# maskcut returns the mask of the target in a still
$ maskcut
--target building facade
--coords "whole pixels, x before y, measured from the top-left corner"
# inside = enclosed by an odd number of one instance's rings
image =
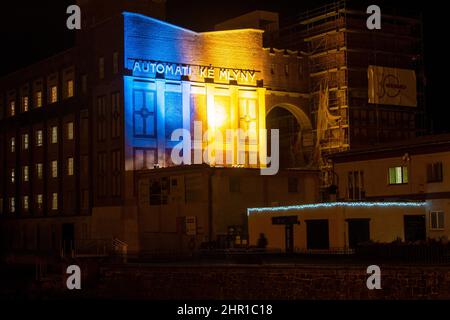
[[[333,157],[335,174],[339,177],[337,184],[337,199],[344,200],[379,201],[423,201],[427,203],[426,215],[427,237],[432,238],[438,238],[442,236],[448,236],[450,232],[450,226],[448,222],[449,206],[449,189],[447,185],[448,177],[446,170],[450,154],[448,150],[450,140],[448,135],[438,135],[414,139],[400,143],[393,143],[375,148],[339,154]]]
[[[430,239],[448,241],[450,234],[449,214],[450,206],[450,197],[447,168],[450,160],[450,135],[428,136],[386,144],[375,147],[339,153],[332,155],[335,186],[333,193],[330,197],[333,201],[315,205],[279,206],[271,208],[249,209],[249,226],[250,244],[256,245],[260,233],[266,234],[273,248],[285,250],[285,227],[292,228],[294,249],[302,250],[313,249],[354,248],[358,243],[371,241],[389,243],[398,239],[408,243]],[[276,225],[276,218],[291,216],[300,224],[284,225]]]
[[[214,145],[209,165],[213,167],[235,167],[264,168],[266,163],[250,161],[257,154],[267,152],[265,141],[266,116],[273,110],[287,110],[295,115],[300,133],[296,142],[304,164],[311,167],[313,140],[303,59],[297,51],[277,50],[263,47],[262,31],[253,29],[197,33],[156,19],[164,17],[164,2],[152,1],[145,6],[139,1],[121,1],[105,6],[105,1],[79,1],[85,15],[83,28],[77,36],[76,46],[55,56],[0,79],[0,164],[0,207],[3,245],[13,250],[58,251],[81,240],[117,238],[127,243],[131,252],[139,250],[139,242],[137,178],[141,169],[163,168],[175,165],[171,151],[181,141],[173,141],[172,134],[176,129],[184,129],[182,136],[185,143],[188,131],[193,138],[188,146],[194,150],[191,158],[182,150],[184,164],[205,163],[203,154],[210,144]],[[226,136],[226,129],[247,131],[242,158],[238,158],[234,144],[223,143],[216,136]],[[200,138],[205,131],[212,132],[207,140]],[[274,73],[273,68],[282,69],[284,73]],[[218,161],[221,153],[228,162]],[[198,135],[196,123],[202,130]],[[122,12],[128,9],[136,12]],[[141,13],[152,14],[154,18]]]
[[[160,169],[143,171],[139,174],[138,193],[139,212],[138,217],[140,252],[145,253],[184,253],[194,251],[202,247],[225,248],[248,245],[247,207],[252,206],[267,206],[290,205],[300,203],[314,203],[318,198],[319,183],[317,171],[308,170],[283,170],[274,176],[261,176],[259,170],[248,168],[216,168],[205,165],[193,165],[189,166],[178,166]]]

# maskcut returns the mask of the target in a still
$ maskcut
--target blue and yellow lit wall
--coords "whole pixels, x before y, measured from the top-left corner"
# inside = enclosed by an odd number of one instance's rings
[[[172,148],[180,142],[170,141],[171,133],[176,129],[183,128],[190,132],[194,140],[195,131],[194,122],[201,123],[203,132],[221,132],[224,138],[227,129],[238,129],[249,130],[250,134],[246,142],[246,158],[244,166],[250,167],[249,158],[259,153],[265,154],[265,144],[266,136],[260,129],[266,129],[266,89],[263,82],[264,74],[268,69],[267,62],[268,52],[262,48],[262,30],[248,29],[199,33],[185,29],[139,14],[124,12],[124,64],[128,74],[124,76],[125,96],[125,129],[126,171],[137,170],[144,168],[163,167],[172,165],[170,156]],[[219,145],[218,149],[222,150],[224,163],[216,163],[212,157],[211,165],[230,166],[241,165],[237,157],[236,144],[223,143],[210,134],[209,141]],[[205,140],[192,142],[192,146],[199,146],[203,151],[206,147]],[[226,153],[232,154],[232,161],[227,162]],[[196,154],[190,158],[197,163]],[[295,62],[297,57],[292,54],[292,58]],[[259,162],[256,167],[265,165]]]

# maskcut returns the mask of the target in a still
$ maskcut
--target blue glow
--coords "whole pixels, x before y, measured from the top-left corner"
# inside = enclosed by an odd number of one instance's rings
[[[381,207],[422,207],[426,206],[426,202],[334,202],[332,203],[328,203],[310,204],[290,206],[271,207],[261,208],[251,208],[247,209],[247,214],[249,215],[257,213],[282,212],[291,211],[295,211],[309,209],[317,209],[324,208],[343,207],[362,208]]]
[[[196,57],[191,48],[197,41],[198,33],[140,14],[123,12],[124,22],[124,66],[129,72],[124,77],[124,94],[126,165],[126,171],[141,169],[145,167],[151,168],[155,164],[163,165],[166,161],[170,138],[169,134],[176,128],[183,128],[182,107],[182,81],[175,66],[172,72],[179,77],[166,77],[166,79],[156,79],[155,74],[151,75],[133,69],[135,59],[153,61],[169,61],[182,62]],[[175,80],[170,83],[165,81],[170,79]]]

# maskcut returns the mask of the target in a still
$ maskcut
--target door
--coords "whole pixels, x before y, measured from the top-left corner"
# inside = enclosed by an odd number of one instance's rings
[[[349,247],[352,249],[356,248],[357,245],[361,243],[368,242],[370,239],[370,219],[349,219],[348,221]]]
[[[285,227],[285,245],[286,253],[293,253],[294,251],[294,229],[292,224],[287,224]]]
[[[72,223],[62,224],[62,245],[64,250],[64,254],[69,255],[74,247],[74,236],[75,238],[74,231],[74,224]]]
[[[310,220],[306,221],[307,229],[307,249],[329,249],[329,231],[328,220]]]
[[[406,242],[425,241],[426,239],[426,228],[425,215],[405,215],[404,218],[404,224],[405,240]]]

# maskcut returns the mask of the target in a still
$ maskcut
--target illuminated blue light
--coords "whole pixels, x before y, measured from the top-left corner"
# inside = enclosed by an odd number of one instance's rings
[[[331,203],[310,204],[290,206],[273,207],[259,208],[250,208],[246,210],[248,215],[256,213],[282,212],[291,211],[295,211],[309,209],[331,208],[336,207],[357,207],[363,208],[380,207],[422,207],[426,206],[426,202],[335,202]]]

